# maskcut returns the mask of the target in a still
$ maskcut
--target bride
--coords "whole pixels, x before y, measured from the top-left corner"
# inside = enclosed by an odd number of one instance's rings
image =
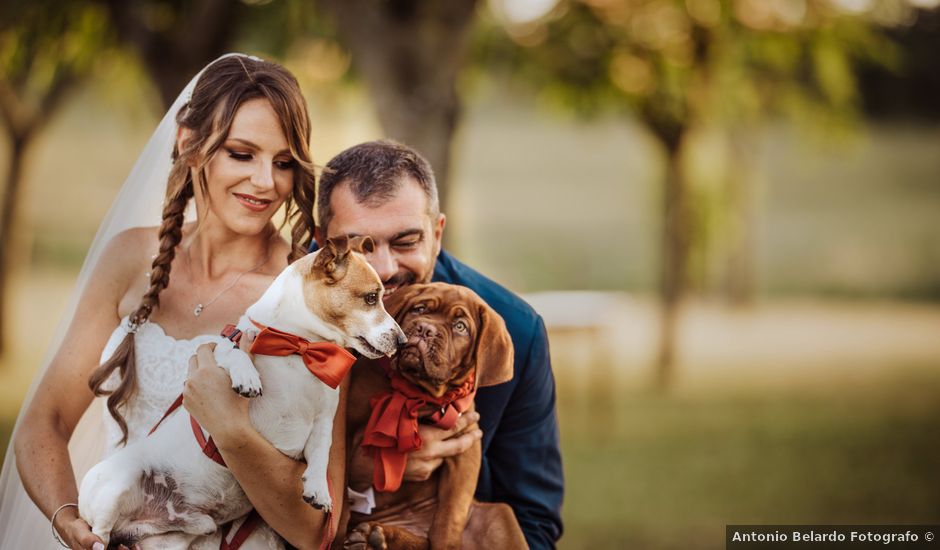
[[[12,445],[0,481],[0,548],[54,548],[54,537],[66,548],[104,548],[77,513],[76,477],[98,460],[101,437],[106,452],[146,435],[185,386],[185,408],[214,438],[224,459],[264,521],[294,548],[318,547],[330,537],[324,514],[303,502],[301,480],[304,465],[280,453],[249,425],[248,400],[231,391],[227,373],[216,367],[204,343],[245,311],[289,263],[305,254],[313,233],[314,176],[308,145],[310,130],[306,106],[295,78],[280,65],[233,53],[208,64],[182,93],[149,142],[103,224],[83,268],[76,304],[63,338],[19,418]],[[332,486],[342,487],[345,384],[335,426],[329,473]],[[290,244],[281,238],[271,219],[283,205],[293,226]],[[252,535],[255,545],[266,546],[265,528]],[[147,217],[162,201],[162,216]],[[196,217],[187,222],[187,211]]]

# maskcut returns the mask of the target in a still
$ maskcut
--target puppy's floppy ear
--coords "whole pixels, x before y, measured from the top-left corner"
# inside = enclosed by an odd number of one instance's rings
[[[428,285],[424,284],[413,284],[399,288],[385,300],[384,305],[387,312],[394,318],[397,323],[400,323],[409,309],[414,298],[422,294]]]
[[[513,376],[514,350],[510,335],[502,317],[483,302],[478,308],[479,326],[476,342],[476,367],[477,387],[491,386],[510,381]]]
[[[345,276],[348,265],[348,258],[350,250],[350,240],[344,235],[327,239],[323,247],[319,252],[313,264],[313,270],[320,270],[330,283],[341,280]]]

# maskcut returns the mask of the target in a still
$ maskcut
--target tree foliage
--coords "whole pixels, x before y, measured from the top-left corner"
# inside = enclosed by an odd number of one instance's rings
[[[539,20],[507,26],[512,43],[493,32],[479,52],[534,88],[544,97],[585,117],[611,111],[628,113],[641,122],[658,141],[665,152],[666,164],[662,195],[662,228],[660,252],[660,297],[663,309],[657,375],[660,385],[668,385],[672,378],[677,321],[681,304],[688,291],[690,266],[696,244],[701,244],[708,210],[691,189],[694,176],[683,162],[694,128],[711,125],[726,129],[731,140],[740,139],[739,127],[748,127],[764,116],[792,117],[827,126],[840,125],[852,119],[859,105],[855,70],[858,63],[888,59],[893,51],[881,33],[864,16],[848,14],[822,1],[743,0],[561,0],[548,15]],[[747,192],[739,177],[730,188],[739,193]],[[740,207],[749,201],[738,198],[730,201]]]
[[[14,218],[17,208],[24,157],[32,140],[55,113],[68,91],[82,78],[90,72],[99,56],[110,40],[103,12],[84,2],[61,3],[47,0],[17,0],[3,4],[0,28],[0,117],[8,140],[9,158],[3,186],[3,202],[0,214],[0,352],[4,333],[4,307],[6,292],[6,276],[9,268]]]

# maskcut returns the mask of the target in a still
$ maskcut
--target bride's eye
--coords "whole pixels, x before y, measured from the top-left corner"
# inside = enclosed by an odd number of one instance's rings
[[[280,169],[285,170],[289,170],[294,168],[296,164],[293,159],[286,159],[284,160],[276,160],[274,164]]]
[[[228,154],[229,154],[230,158],[234,159],[238,161],[248,161],[252,159],[252,155],[249,153],[245,153],[232,150],[227,150]]]

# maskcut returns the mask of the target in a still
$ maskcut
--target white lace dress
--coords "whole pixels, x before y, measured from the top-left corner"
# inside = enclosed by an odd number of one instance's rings
[[[219,337],[214,335],[201,335],[191,339],[177,339],[167,335],[158,323],[148,322],[139,327],[135,340],[137,387],[135,395],[123,407],[122,412],[128,427],[128,443],[145,437],[175,399],[181,394],[186,377],[189,359],[201,344],[218,341]],[[106,409],[103,414],[106,431],[106,453],[110,454],[117,449],[122,436],[121,428]],[[103,351],[101,359],[102,363],[111,356],[128,331],[128,321],[125,317],[112,334]],[[115,389],[119,382],[119,374],[116,370],[104,385],[106,389]]]
[[[135,349],[137,380],[137,389],[134,395],[125,405],[122,410],[128,429],[128,443],[147,435],[173,402],[182,392],[188,369],[189,359],[200,345],[211,342],[218,342],[221,337],[214,335],[200,335],[190,339],[177,339],[167,335],[161,326],[153,322],[147,322],[139,327],[135,339]],[[277,535],[265,525],[255,531],[242,547],[243,550],[256,549],[283,548]],[[121,428],[106,409],[106,401],[102,400],[105,408],[103,415],[106,433],[106,456],[116,451],[122,436]],[[102,353],[102,362],[109,358],[126,335],[129,328],[126,316],[112,334]],[[220,543],[217,535],[197,540],[191,548],[218,548]],[[120,381],[115,371],[105,384],[105,389],[114,389]]]

